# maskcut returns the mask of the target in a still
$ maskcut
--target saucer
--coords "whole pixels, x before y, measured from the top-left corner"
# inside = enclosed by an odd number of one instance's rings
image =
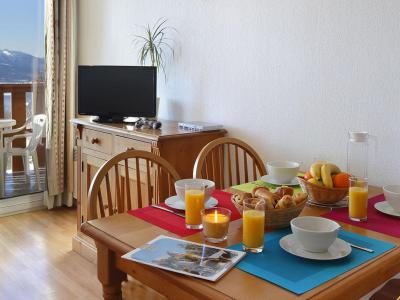
[[[379,202],[375,203],[374,207],[379,211],[385,214],[392,215],[390,216],[400,217],[400,213],[399,211],[395,211],[392,206],[391,207],[387,201],[381,201],[383,202]]]
[[[261,181],[275,185],[295,186],[300,184],[299,183],[297,177],[294,178],[291,182],[287,183],[285,183],[279,182],[275,180],[269,175],[265,175],[261,177]]]
[[[183,210],[185,210],[185,201],[183,201],[176,195],[171,197],[170,197],[165,200],[165,204],[170,207],[174,209]],[[210,197],[210,198],[205,204],[205,208],[211,208],[217,205],[218,204],[218,200],[212,197]]]
[[[293,233],[285,236],[280,239],[279,243],[282,249],[283,249],[287,252],[299,257],[315,260],[334,260],[343,258],[349,255],[352,250],[349,244],[343,240],[338,238],[336,239],[326,252],[318,253],[311,252],[304,250],[298,242]]]

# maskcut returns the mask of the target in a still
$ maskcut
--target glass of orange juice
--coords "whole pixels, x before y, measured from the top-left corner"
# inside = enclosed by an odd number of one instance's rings
[[[204,209],[205,189],[204,185],[199,183],[185,184],[185,218],[186,228],[191,229],[201,229],[203,228],[201,215],[201,211]]]
[[[349,190],[349,201],[348,205],[349,209],[349,218],[354,221],[367,221],[368,193],[368,182],[367,178],[351,177],[349,180],[350,185]]]
[[[248,198],[243,201],[243,249],[250,252],[255,253],[259,253],[263,251],[264,243],[265,212],[265,202],[263,199],[253,198]]]

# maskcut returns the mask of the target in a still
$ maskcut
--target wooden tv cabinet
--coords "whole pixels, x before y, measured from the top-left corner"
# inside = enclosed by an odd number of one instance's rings
[[[179,129],[177,121],[162,121],[162,128],[159,130],[147,129],[136,129],[133,125],[116,123],[110,124],[105,124],[93,122],[90,117],[80,117],[70,121],[76,126],[77,165],[74,194],[77,196],[77,234],[73,239],[73,249],[83,256],[96,263],[96,252],[94,244],[92,240],[80,231],[81,224],[87,220],[87,199],[89,186],[94,175],[101,165],[116,154],[131,149],[149,151],[166,159],[174,166],[182,178],[192,178],[192,172],[195,160],[201,149],[209,142],[226,134],[226,130],[220,130],[197,132],[186,131]]]

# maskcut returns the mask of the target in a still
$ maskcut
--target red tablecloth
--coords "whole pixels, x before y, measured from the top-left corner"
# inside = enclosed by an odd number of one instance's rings
[[[348,217],[348,208],[341,208],[333,210],[333,211],[323,215],[322,216],[330,219],[346,223],[360,227],[378,232],[396,237],[400,237],[400,218],[391,216],[380,212],[374,207],[375,203],[380,202],[385,200],[384,195],[383,194],[370,198],[368,202],[368,218],[366,222],[357,222],[351,221]]]
[[[162,210],[150,207],[141,208],[129,211],[128,210],[128,214],[137,217],[146,221],[154,225],[164,229],[178,235],[182,237],[185,236],[191,235],[200,231],[201,230],[192,230],[186,229],[185,224],[185,219],[183,218]],[[231,194],[220,190],[215,190],[212,195],[212,196],[218,200],[218,204],[217,207],[222,207],[230,209],[232,213],[231,218],[231,222],[242,217],[231,201]],[[160,205],[166,206],[164,203]],[[182,212],[181,210],[176,212]]]

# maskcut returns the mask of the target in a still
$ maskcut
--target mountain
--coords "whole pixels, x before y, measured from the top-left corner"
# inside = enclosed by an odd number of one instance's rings
[[[14,83],[25,82],[30,82],[34,80],[43,80],[45,76],[44,72],[45,68],[44,59],[42,58],[35,57],[29,54],[23,52],[10,50],[0,50],[0,82],[6,83],[10,82]]]

